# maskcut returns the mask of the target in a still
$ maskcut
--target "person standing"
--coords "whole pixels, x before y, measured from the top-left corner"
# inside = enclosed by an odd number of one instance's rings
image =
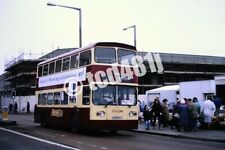
[[[146,106],[148,105],[145,105],[143,114],[144,118],[144,122],[146,127],[146,130],[149,130],[150,124],[150,112],[148,107]]]
[[[196,99],[193,99],[192,102],[191,101],[188,107],[189,111],[190,125],[190,130],[196,132],[198,129],[198,119],[200,112],[200,107],[199,107]]]
[[[17,102],[15,102],[14,107],[14,113],[17,114],[18,105]]]
[[[178,110],[179,116],[180,116],[178,124],[178,131],[182,130],[181,129],[181,127],[183,127],[185,132],[189,131],[188,130],[189,121],[188,112],[188,107],[186,103],[185,104],[185,100],[181,100],[180,103]]]
[[[162,113],[163,127],[167,127],[169,122],[170,117],[169,114],[168,103],[167,105],[168,100],[167,99],[163,99],[162,108]]]
[[[152,108],[153,122],[153,128],[155,128],[156,123],[156,119],[158,119],[158,126],[161,131],[162,116],[162,107],[158,97],[156,98],[155,99],[153,103]]]
[[[204,121],[205,127],[206,125],[209,130],[211,127],[212,119],[214,115],[216,108],[215,104],[212,102],[212,98],[213,97],[209,96],[206,98],[208,99],[203,102],[201,113],[202,112],[204,116]]]
[[[175,126],[177,130],[178,128],[178,124],[180,116],[179,113],[179,109],[180,101],[181,100],[177,99],[176,103],[173,108],[172,117],[171,128],[172,130],[174,125]]]
[[[218,118],[219,114],[220,108],[222,104],[222,103],[219,97],[218,96],[214,96],[213,99],[213,103],[214,103],[216,108],[215,112],[215,116],[217,116]]]
[[[26,105],[27,110],[26,108],[28,115],[30,112],[30,104],[31,103],[27,102],[27,107]]]
[[[12,113],[13,109],[13,105],[14,104],[10,103],[9,108],[9,112]]]

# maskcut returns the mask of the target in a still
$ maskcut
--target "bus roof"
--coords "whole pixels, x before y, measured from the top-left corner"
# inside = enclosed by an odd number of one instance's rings
[[[72,50],[72,51],[65,53],[49,59],[45,61],[39,63],[38,65],[41,65],[52,61],[57,59],[62,58],[69,55],[73,54],[77,52],[80,52],[84,50],[90,49],[94,47],[100,46],[111,47],[119,47],[133,50],[137,50],[135,49],[137,48],[131,45],[121,43],[115,42],[96,42],[98,43],[93,43],[88,45],[88,46]]]

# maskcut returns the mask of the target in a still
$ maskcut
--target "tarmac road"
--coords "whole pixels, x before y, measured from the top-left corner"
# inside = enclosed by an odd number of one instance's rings
[[[48,141],[40,139],[30,136],[22,136],[24,135],[7,129],[6,129],[0,127],[0,149],[3,150],[52,150],[50,149],[59,150],[67,150],[72,148],[65,145],[63,145],[56,143],[55,143]],[[75,148],[74,148],[74,150],[79,150]]]
[[[191,150],[201,150],[199,149],[208,150],[224,150],[225,143],[221,143],[215,142],[187,139],[164,136],[155,135],[139,133],[140,132],[119,131],[119,134],[113,135],[106,131],[83,131],[79,133],[71,133],[70,130],[66,130],[50,128],[42,128],[38,125],[31,123],[32,119],[25,119],[31,116],[23,116],[17,115],[19,116],[14,116],[17,118],[18,124],[17,126],[11,126],[7,127],[8,129],[22,133],[26,134],[46,140],[51,141],[65,145],[66,145],[80,149],[89,150],[106,150],[110,149],[114,150],[127,150],[125,149],[134,150],[144,150],[148,149],[155,150]],[[39,141],[35,141],[26,138],[22,141],[17,143],[26,143],[24,144],[18,144],[17,148],[18,150],[23,149],[28,149],[31,147],[24,147],[24,145],[33,145],[37,142],[37,149],[41,149],[49,146],[48,150],[55,149],[55,147],[51,147],[45,143],[40,144]],[[0,146],[3,140],[5,147],[9,147],[15,143],[6,135],[17,136],[10,133],[4,133],[0,134],[1,138],[0,139]],[[58,147],[56,148],[62,149],[62,147]],[[23,120],[23,123],[18,121]],[[18,139],[19,137],[14,138]]]
[[[223,143],[212,142],[187,139],[162,136],[146,134],[136,132],[122,131],[115,135],[113,135],[106,131],[85,131],[78,133],[72,133],[68,130],[45,128],[37,127],[39,126],[31,127],[12,126],[10,127],[6,127],[14,131],[34,136],[44,140],[52,141],[58,143],[85,150],[127,150],[125,149],[134,150],[144,150],[148,149],[155,150],[191,150],[198,150],[202,149],[207,150],[224,150],[225,144]],[[18,150],[22,149],[26,150],[26,149],[30,150],[31,148],[35,147],[35,149],[45,149],[45,148],[49,150],[54,149],[64,149],[61,147],[55,147],[51,145],[46,145],[46,143],[40,143],[39,141],[35,141],[27,138],[21,137],[17,137],[17,135],[13,135],[10,133],[1,133],[0,144],[5,146],[3,147],[10,148],[13,144]]]

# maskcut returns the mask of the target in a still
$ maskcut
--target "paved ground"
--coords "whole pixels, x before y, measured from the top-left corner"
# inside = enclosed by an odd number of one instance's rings
[[[217,130],[213,129],[209,130],[205,129],[200,129],[196,132],[179,132],[175,129],[170,129],[169,127],[165,127],[160,130],[157,128],[153,129],[152,127],[150,130],[145,130],[145,128],[144,123],[139,123],[139,128],[136,130],[134,131],[138,132],[150,134],[154,134],[159,135],[169,136],[181,138],[192,139],[208,141],[212,141],[221,142],[225,143],[225,130]]]
[[[199,129],[199,131],[197,132],[179,132],[175,129],[166,128],[162,128],[162,130],[157,129],[159,128],[147,130],[146,131],[143,123],[142,121],[140,124],[139,122],[139,128],[133,131],[137,132],[149,134],[153,134],[158,135],[167,136],[179,138],[192,139],[198,140],[209,141],[220,142],[225,143],[225,130],[216,130],[210,129],[212,130],[207,130]],[[24,114],[19,117],[19,121],[17,115],[15,115],[11,114],[10,116],[9,114],[9,120],[13,120],[18,122],[18,124],[20,124],[26,122],[24,125],[27,126],[38,126],[39,124],[34,123],[33,120],[33,116],[32,114],[28,115]],[[0,117],[1,118],[2,118],[1,114]]]
[[[1,135],[2,139],[0,137],[0,145],[3,144],[5,149],[14,149],[12,143],[14,141],[9,141],[6,139],[11,139],[12,135],[14,137],[12,139],[20,139],[15,143],[19,142],[17,148],[19,150],[24,150],[28,149],[30,150],[32,145],[33,145],[36,149],[40,149],[47,148],[55,145],[45,143],[49,141],[67,146],[84,150],[122,150],[120,149],[138,150],[142,149],[161,150],[199,150],[201,149],[206,150],[224,150],[225,143],[212,141],[198,140],[192,139],[180,138],[169,136],[164,136],[165,134],[160,135],[146,134],[140,131],[133,132],[129,131],[120,131],[115,135],[107,131],[87,131],[87,130],[76,133],[72,133],[69,129],[51,128],[43,128],[33,122],[33,115],[10,115],[9,119],[17,121],[17,125],[15,125],[4,127],[0,127],[0,132],[3,130],[9,130],[12,132],[8,133],[4,133]],[[10,134],[16,132],[26,135],[41,139],[41,143],[38,141],[33,141],[32,139],[14,135],[16,134]],[[157,133],[166,131],[166,127],[164,130],[153,130]],[[27,144],[31,144],[30,145],[26,147]],[[32,144],[28,141],[32,141]],[[36,147],[37,143],[38,144],[37,148]],[[54,147],[59,149],[59,147]]]

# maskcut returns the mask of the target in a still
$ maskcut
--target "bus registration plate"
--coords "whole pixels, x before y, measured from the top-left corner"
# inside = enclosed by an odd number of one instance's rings
[[[122,116],[112,116],[112,120],[122,120],[123,119]]]

